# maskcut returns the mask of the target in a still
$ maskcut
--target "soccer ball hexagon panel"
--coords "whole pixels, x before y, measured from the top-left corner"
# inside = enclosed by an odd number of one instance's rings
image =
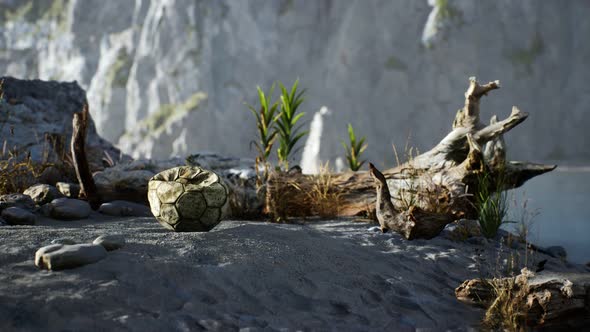
[[[148,198],[152,213],[163,226],[174,231],[191,231],[202,232],[211,230],[227,215],[229,204],[229,190],[221,178],[215,173],[196,166],[180,166],[160,172],[150,179],[148,186]]]

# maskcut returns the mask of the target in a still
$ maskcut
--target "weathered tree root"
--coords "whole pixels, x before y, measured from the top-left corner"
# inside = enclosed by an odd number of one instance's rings
[[[558,330],[578,330],[590,325],[590,274],[578,273],[561,273],[543,272],[536,275],[524,268],[520,275],[511,278],[491,279],[474,279],[463,282],[455,291],[457,299],[468,304],[488,308],[488,319],[498,319],[492,315],[501,315],[511,312],[522,317],[520,324],[537,329]]]
[[[481,174],[487,173],[491,174],[488,185],[495,189],[499,183],[505,189],[512,189],[520,186],[532,178],[555,169],[556,165],[545,165],[513,161],[506,161],[506,148],[503,138],[504,134],[524,121],[529,116],[515,107],[506,119],[498,120],[495,115],[487,126],[480,123],[480,99],[489,92],[501,87],[497,81],[481,85],[474,78],[470,78],[469,86],[465,94],[465,106],[457,112],[451,132],[432,149],[399,166],[382,172],[388,186],[393,205],[398,214],[398,223],[406,228],[408,223],[422,224],[429,219],[434,219],[433,224],[447,223],[462,217],[476,217],[473,205],[473,194],[477,191]],[[374,209],[376,200],[375,185],[369,172],[347,172],[335,176],[333,182],[336,191],[341,192],[339,214],[344,216],[361,215]],[[285,188],[276,184],[285,182],[281,174],[269,177],[266,201],[268,205],[276,205],[277,201],[283,199]],[[442,228],[437,226],[422,230],[412,229],[398,230],[408,238],[430,238],[437,235]],[[308,176],[300,174],[290,174],[288,181],[297,183],[302,192],[311,185],[312,179]],[[286,205],[282,211],[283,216],[301,215],[300,207]],[[297,200],[302,193],[293,192],[289,196],[291,200]],[[273,189],[281,187],[281,191]]]
[[[87,199],[92,208],[96,210],[100,206],[101,202],[96,186],[89,167],[85,147],[86,149],[86,143],[85,143],[88,124],[89,112],[87,103],[85,103],[82,112],[74,113],[73,122],[73,130],[71,144],[71,150],[73,162],[77,178],[80,184],[80,198],[84,198]]]

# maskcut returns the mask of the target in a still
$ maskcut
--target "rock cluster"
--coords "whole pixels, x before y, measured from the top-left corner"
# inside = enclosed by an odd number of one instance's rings
[[[259,216],[264,206],[264,190],[259,190],[256,186],[256,175],[253,159],[230,158],[211,153],[202,153],[189,156],[186,160],[178,158],[174,158],[166,160],[136,160],[128,162],[123,162],[95,173],[94,179],[102,199],[106,202],[118,200],[123,200],[147,204],[148,181],[159,172],[176,167],[185,165],[201,167],[212,171],[219,175],[230,189],[229,202],[231,215],[235,217]]]
[[[49,203],[55,199],[63,197],[62,193],[55,187],[47,184],[39,184],[31,186],[22,193],[31,197],[35,204],[39,205],[43,205]]]

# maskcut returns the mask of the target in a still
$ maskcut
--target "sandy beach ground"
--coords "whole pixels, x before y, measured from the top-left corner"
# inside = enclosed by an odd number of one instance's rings
[[[394,233],[382,234],[369,229],[373,225],[348,219],[329,221],[307,221],[301,225],[240,221],[224,221],[209,233],[175,233],[165,230],[152,218],[109,218],[93,214],[90,220],[67,222],[44,219],[35,226],[0,226],[0,331],[195,331],[208,330],[231,331],[287,331],[304,330],[363,331],[413,331],[424,327],[439,330],[469,330],[477,327],[484,311],[460,303],[455,299],[454,290],[462,281],[480,276],[482,268],[489,269],[499,260],[497,252],[512,252],[499,242],[479,238],[456,242],[444,234],[432,240],[407,241]],[[52,272],[37,269],[34,265],[35,250],[57,238],[70,238],[79,242],[89,242],[102,234],[124,234],[127,244],[121,249],[111,252],[102,261],[75,269]],[[585,267],[538,254],[535,259],[550,259],[545,268],[558,271],[587,271]],[[517,248],[512,253],[525,251]]]

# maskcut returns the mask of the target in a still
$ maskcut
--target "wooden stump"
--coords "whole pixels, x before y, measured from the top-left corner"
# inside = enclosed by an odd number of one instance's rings
[[[73,130],[71,144],[71,150],[73,162],[80,188],[79,198],[86,199],[94,210],[98,209],[101,203],[94,180],[91,174],[85,149],[85,143],[89,114],[88,105],[86,102],[82,112],[74,113],[73,120]]]

